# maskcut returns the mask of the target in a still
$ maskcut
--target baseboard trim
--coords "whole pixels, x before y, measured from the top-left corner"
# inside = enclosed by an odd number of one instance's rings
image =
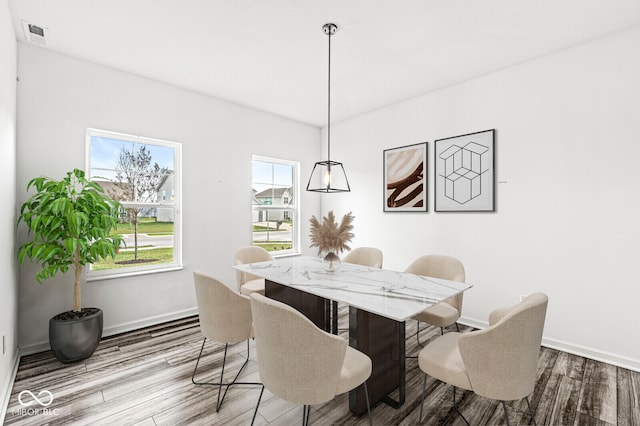
[[[543,346],[606,363],[634,371],[640,372],[640,361],[612,353],[598,350],[584,346],[574,344],[564,341],[542,337]],[[129,322],[106,328],[103,333],[105,337],[150,326],[191,316],[198,315],[197,307]],[[14,370],[10,378],[10,383],[4,384],[10,388],[1,390],[9,395],[0,394],[0,403],[5,402],[2,398],[8,398],[11,390],[19,362],[19,357],[49,350],[49,343],[45,341],[20,348],[14,360]],[[458,323],[484,330],[489,324],[485,321],[478,321],[470,318],[462,317]],[[6,403],[2,407],[2,415],[6,414]]]
[[[11,391],[16,377],[20,359],[20,352],[16,349],[11,371],[7,378],[7,379],[0,390],[0,424],[4,424],[4,421],[6,416],[11,395]]]
[[[171,321],[196,315],[199,313],[196,307],[191,308],[166,314],[159,315],[125,323],[106,328],[103,330],[103,336],[106,337],[151,326]]]
[[[592,348],[543,337],[542,344],[546,347],[562,351],[609,364],[619,367],[631,370],[636,372],[640,372],[640,360],[636,360],[608,352],[596,350]]]
[[[191,316],[197,315],[198,313],[197,307],[187,309],[183,310],[141,319],[104,328],[103,333],[103,337],[107,337],[118,334],[151,326]],[[26,346],[20,348],[20,356],[24,356],[46,351],[50,350],[49,341],[43,341]]]
[[[602,351],[592,348],[556,339],[542,337],[542,345],[546,347],[580,356],[634,371],[640,372],[640,361],[609,352]],[[470,318],[462,317],[458,323],[480,329],[484,329],[488,327],[488,322],[484,321],[478,321]]]

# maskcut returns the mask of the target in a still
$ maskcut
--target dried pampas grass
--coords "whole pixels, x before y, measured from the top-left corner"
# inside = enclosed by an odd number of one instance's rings
[[[335,252],[339,253],[346,250],[350,250],[348,244],[355,235],[351,232],[353,229],[353,223],[354,217],[351,212],[344,215],[340,224],[337,224],[333,211],[329,211],[327,215],[322,220],[322,224],[314,215],[310,220],[311,225],[310,230],[311,243],[310,247],[318,247],[319,254],[322,253]]]

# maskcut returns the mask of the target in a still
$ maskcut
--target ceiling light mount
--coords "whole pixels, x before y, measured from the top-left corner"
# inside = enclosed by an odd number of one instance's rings
[[[329,36],[333,35],[337,32],[338,28],[337,25],[336,25],[332,23],[328,23],[323,25],[322,30],[324,34]]]
[[[323,24],[322,30],[324,34],[328,36],[329,41],[328,46],[328,87],[327,130],[327,161],[316,162],[313,169],[306,190],[310,191],[327,193],[344,192],[350,192],[350,187],[342,163],[330,160],[331,148],[331,36],[337,33],[338,27],[332,23]]]

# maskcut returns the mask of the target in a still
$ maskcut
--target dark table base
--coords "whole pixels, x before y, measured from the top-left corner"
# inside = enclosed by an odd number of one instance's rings
[[[349,342],[350,346],[368,355],[372,361],[372,375],[367,381],[370,403],[372,407],[377,403],[382,401],[395,408],[401,407],[405,400],[405,323],[392,320],[363,310],[350,307],[349,316]],[[332,304],[326,299],[289,287],[265,279],[265,292],[266,296],[290,305],[302,313],[321,329],[329,331],[334,328],[328,307]],[[350,410],[357,416],[367,412],[364,390],[361,386],[350,392],[349,399]],[[388,394],[399,388],[399,399],[395,401],[389,398]],[[338,312],[334,312],[334,319]]]

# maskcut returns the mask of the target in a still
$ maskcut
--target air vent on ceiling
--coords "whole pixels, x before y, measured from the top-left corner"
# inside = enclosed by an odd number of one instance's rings
[[[45,27],[38,26],[27,22],[26,21],[22,21],[24,31],[26,39],[28,42],[40,45],[46,45],[45,34],[47,30]]]

